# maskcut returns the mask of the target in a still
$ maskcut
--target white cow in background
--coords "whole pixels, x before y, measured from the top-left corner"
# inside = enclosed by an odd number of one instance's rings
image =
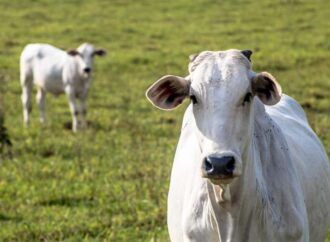
[[[325,150],[318,138],[308,124],[304,111],[296,101],[281,92],[281,88],[273,76],[266,72],[256,73],[252,71],[250,61],[251,51],[228,50],[214,52],[206,51],[192,57],[189,66],[189,76],[183,77],[169,75],[161,78],[150,87],[146,94],[148,98],[156,107],[166,110],[174,109],[186,98],[191,98],[191,103],[185,113],[180,137],[173,165],[168,201],[168,224],[171,241],[180,242],[184,241],[205,242],[218,241],[231,242],[280,242],[301,241],[320,242],[325,240],[330,223],[330,168]]]
[[[45,123],[45,96],[47,92],[57,95],[63,93],[67,95],[72,116],[72,129],[75,133],[78,128],[78,115],[80,114],[80,118],[81,127],[86,127],[86,122],[85,118],[86,112],[86,100],[90,84],[92,80],[93,60],[95,55],[102,56],[107,53],[102,49],[95,49],[92,44],[84,43],[75,50],[64,51],[48,44],[28,44],[24,49],[20,58],[20,80],[22,88],[22,98],[24,122],[26,126],[29,124],[29,115],[31,111],[31,93],[34,83],[38,89],[36,97],[40,112],[40,121]],[[80,107],[79,109],[76,100],[80,99]]]

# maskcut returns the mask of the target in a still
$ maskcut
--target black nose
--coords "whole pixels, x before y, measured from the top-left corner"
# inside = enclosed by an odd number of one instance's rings
[[[229,178],[233,176],[233,172],[235,168],[235,161],[234,157],[230,156],[217,157],[215,156],[208,156],[204,159],[203,166],[203,172],[207,178],[221,179],[222,178]]]
[[[87,67],[82,70],[86,73],[90,73],[91,72],[91,68]]]

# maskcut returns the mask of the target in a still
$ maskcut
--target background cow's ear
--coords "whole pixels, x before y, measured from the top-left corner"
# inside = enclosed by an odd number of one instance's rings
[[[69,49],[71,50],[67,50],[67,54],[73,56],[79,55],[79,52],[78,51],[74,49]]]
[[[264,72],[257,74],[252,80],[252,91],[254,95],[257,95],[262,102],[267,105],[274,105],[280,101],[281,97],[282,91],[281,87],[274,77],[269,73],[265,72]]]
[[[161,109],[166,110],[170,110],[175,108],[188,96],[189,92],[189,81],[181,77],[170,75],[168,75],[161,78],[157,81],[146,91],[146,95],[149,101],[155,106]]]
[[[106,55],[106,51],[103,49],[99,49],[95,50],[93,54],[95,55],[102,56]]]

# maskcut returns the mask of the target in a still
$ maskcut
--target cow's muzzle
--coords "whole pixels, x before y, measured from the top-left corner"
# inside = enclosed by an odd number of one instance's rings
[[[222,180],[234,178],[234,173],[236,162],[234,157],[232,156],[222,156],[220,157],[212,155],[208,155],[210,156],[205,157],[203,161],[202,168],[202,173],[203,177],[208,178],[212,180]]]

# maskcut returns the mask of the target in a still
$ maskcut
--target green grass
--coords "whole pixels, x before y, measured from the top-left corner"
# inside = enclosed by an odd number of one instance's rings
[[[152,1],[115,0],[111,1],[61,1],[39,0],[34,1],[0,0],[1,17],[0,28],[0,99],[5,115],[5,124],[11,137],[13,145],[11,158],[2,158],[0,166],[0,241],[168,241],[166,222],[166,203],[171,165],[180,128],[182,114],[186,105],[173,112],[162,112],[155,109],[145,100],[144,93],[147,87],[160,76],[167,74],[186,75],[189,55],[202,50],[215,50],[233,48],[254,50],[253,58],[255,71],[269,71],[276,77],[285,92],[299,101],[305,108],[312,126],[323,142],[329,155],[330,147],[330,41],[330,0],[305,1],[301,0],[233,1],[198,0]],[[25,44],[32,42],[47,42],[66,49],[75,47],[86,41],[108,50],[108,56],[97,59],[93,85],[90,91],[88,117],[90,128],[75,135],[63,125],[71,120],[68,106],[65,96],[55,98],[47,94],[47,125],[43,127],[38,123],[38,114],[35,102],[30,129],[23,129],[18,66],[19,55]]]

